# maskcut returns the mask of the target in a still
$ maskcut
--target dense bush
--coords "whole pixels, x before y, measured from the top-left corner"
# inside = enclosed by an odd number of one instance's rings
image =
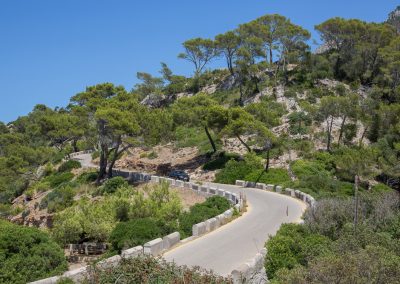
[[[73,203],[73,199],[75,195],[75,190],[70,186],[66,185],[55,189],[43,198],[40,204],[40,208],[42,209],[47,208],[49,213],[53,213],[59,211],[60,211],[72,205]]]
[[[233,283],[231,279],[218,276],[208,271],[202,270],[199,268],[189,268],[185,266],[180,267],[174,263],[159,259],[146,255],[128,259],[123,259],[117,266],[104,269],[98,267],[94,267],[90,270],[90,274],[83,282],[83,284],[102,283],[139,283],[148,284],[163,283],[186,284],[229,284]]]
[[[218,156],[207,162],[203,165],[203,169],[212,171],[214,170],[223,168],[227,162],[233,159],[234,160],[239,160],[240,155],[233,153],[227,153],[223,152],[218,155]]]
[[[98,172],[94,172],[90,171],[92,172],[85,172],[78,176],[76,180],[80,183],[90,183],[96,181],[98,174]]]
[[[276,235],[269,240],[266,245],[268,252],[266,259],[266,267],[268,276],[272,283],[330,283],[337,282],[339,278],[342,283],[399,283],[400,272],[396,264],[400,261],[399,237],[400,211],[400,198],[398,193],[392,192],[372,192],[360,193],[359,211],[357,227],[354,223],[354,202],[350,199],[344,199],[332,198],[319,201],[315,207],[308,209],[305,215],[305,223],[301,225],[283,225]]]
[[[221,171],[217,173],[215,181],[219,183],[234,184],[236,180],[243,180],[248,175],[254,172],[262,173],[263,167],[260,157],[259,159],[254,153],[250,153],[245,156],[244,160],[240,161],[231,160],[226,163],[225,167]]]
[[[81,163],[79,161],[73,160],[69,160],[60,165],[59,169],[58,167],[58,172],[69,172],[73,169],[81,168]]]
[[[118,177],[114,177],[106,181],[99,190],[102,193],[100,194],[104,194],[106,193],[111,194],[115,192],[120,188],[128,186],[128,182],[122,177],[116,176]]]
[[[314,257],[329,251],[329,247],[331,242],[328,238],[321,235],[308,232],[304,226],[295,224],[283,224],[275,236],[270,238],[266,246],[268,253],[265,262],[267,274],[269,278],[273,278],[279,269],[286,268],[291,269],[298,265],[307,265],[308,260]]]
[[[9,223],[9,222],[0,220],[0,283],[25,283],[59,274],[67,269],[67,263],[64,256],[63,250],[43,232],[35,228],[29,228]]]
[[[271,168],[266,172],[262,170],[260,171],[255,171],[247,175],[244,179],[244,180],[249,181],[257,181],[261,183],[270,184],[281,185],[285,185],[289,184],[291,180],[289,176],[288,172],[286,169],[276,168]]]
[[[188,212],[184,212],[179,218],[179,228],[182,236],[187,237],[192,235],[192,225],[199,223],[216,216],[222,213],[231,207],[228,201],[223,197],[217,196],[209,197],[205,202],[193,205]]]
[[[52,188],[58,187],[59,186],[64,183],[66,183],[70,181],[74,178],[74,174],[73,174],[70,172],[62,172],[64,173],[59,173],[51,175],[45,178],[44,181],[48,182]]]
[[[154,219],[150,218],[145,218],[141,219],[137,219],[126,222],[122,222],[117,225],[112,232],[109,239],[112,246],[114,250],[118,251],[143,244],[151,240],[161,237],[166,234],[171,232],[162,227],[162,223],[158,222]]]

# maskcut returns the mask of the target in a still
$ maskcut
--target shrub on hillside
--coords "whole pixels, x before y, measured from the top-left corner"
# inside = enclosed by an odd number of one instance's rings
[[[98,172],[85,172],[83,173],[77,177],[76,181],[79,183],[83,184],[84,183],[91,183],[97,180]]]
[[[277,272],[282,268],[292,269],[298,265],[307,265],[310,258],[330,252],[331,241],[327,237],[317,234],[310,233],[305,226],[294,224],[283,224],[275,236],[271,237],[266,244],[266,246],[268,253],[265,260],[265,265],[268,277],[270,279],[274,278]]]
[[[236,180],[243,180],[248,175],[254,172],[262,173],[263,167],[260,157],[259,159],[254,153],[250,153],[245,156],[244,160],[240,161],[236,161],[232,160],[228,161],[225,166],[221,171],[217,173],[215,181],[219,183],[234,184]]]
[[[36,228],[31,228],[13,224],[6,221],[0,220],[0,283],[24,283],[56,275],[63,272],[67,269],[67,263],[64,256],[63,250],[43,232]]]
[[[258,171],[254,171],[246,176],[243,180],[250,181],[257,181],[261,183],[279,185],[286,185],[290,183],[291,181],[287,170],[286,169],[278,168],[270,168],[266,173],[264,170]]]
[[[69,160],[60,165],[59,169],[58,167],[58,172],[62,173],[63,172],[69,172],[73,169],[81,168],[81,163],[79,161],[73,160]]]
[[[70,186],[67,185],[62,187],[57,188],[51,192],[43,198],[40,204],[40,208],[42,209],[47,208],[49,213],[53,213],[59,211],[60,211],[72,205],[73,203],[73,199],[75,195],[75,193],[74,189]]]
[[[46,177],[44,181],[47,181],[50,185],[53,188],[57,187],[64,183],[66,183],[70,181],[74,178],[74,175],[70,172],[65,172],[61,173],[57,173]]]
[[[194,268],[189,268],[185,266],[178,266],[174,263],[170,262],[147,255],[143,255],[135,258],[123,259],[117,266],[104,269],[97,267],[93,267],[86,279],[82,282],[83,284],[98,283],[144,283],[148,284],[153,283],[194,284],[229,284],[233,283],[231,279],[218,276],[208,271],[202,270],[198,267]]]
[[[193,225],[214,217],[222,213],[231,207],[229,203],[224,197],[219,196],[215,196],[208,198],[205,202],[193,205],[188,212],[183,213],[179,218],[179,226],[182,237],[187,237],[192,235],[192,229]]]
[[[126,222],[122,222],[117,225],[112,232],[109,240],[114,250],[118,251],[143,244],[149,241],[163,236],[164,234],[169,233],[166,229],[162,227],[161,223],[151,218],[144,218],[140,219],[137,219]]]
[[[203,169],[205,170],[209,170],[211,171],[223,168],[226,164],[228,161],[232,160],[232,159],[236,161],[239,160],[239,155],[235,153],[228,153],[222,152],[215,158],[207,162],[203,165]]]
[[[120,188],[128,186],[128,182],[122,177],[116,176],[118,177],[114,177],[106,181],[102,186],[100,190],[100,191],[102,194],[106,193],[111,194],[115,192]]]

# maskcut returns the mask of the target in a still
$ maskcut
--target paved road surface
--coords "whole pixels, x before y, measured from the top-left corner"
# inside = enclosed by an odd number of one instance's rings
[[[231,271],[255,256],[261,249],[264,245],[269,235],[274,235],[282,223],[299,222],[306,207],[305,203],[293,198],[283,195],[271,192],[262,191],[257,189],[243,188],[231,185],[227,185],[210,183],[211,186],[237,193],[245,193],[248,201],[248,211],[241,217],[228,224],[223,226],[216,230],[199,238],[178,247],[168,252],[164,256],[167,261],[175,261],[178,265],[199,266],[206,269],[211,269],[216,273],[224,276],[229,275]],[[80,161],[83,167],[93,167],[90,154],[84,154],[73,158]]]
[[[269,235],[274,235],[282,223],[300,222],[302,214],[306,207],[304,203],[290,197],[274,193],[248,188],[245,189],[231,185],[211,184],[222,189],[237,193],[242,192],[246,194],[249,206],[248,211],[241,217],[226,225],[221,227],[217,230],[195,240],[167,252],[164,256],[167,261],[175,261],[178,265],[199,266],[207,269],[211,269],[219,275],[229,275],[231,271],[255,256],[262,248]],[[286,214],[288,208],[288,217]]]

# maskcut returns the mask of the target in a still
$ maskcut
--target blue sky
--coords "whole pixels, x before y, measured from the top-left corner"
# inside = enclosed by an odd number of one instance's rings
[[[334,16],[380,22],[386,19],[388,13],[398,5],[398,1],[386,0],[211,0],[190,1],[186,0],[57,0],[0,0],[0,121],[8,122],[28,113],[35,104],[42,103],[52,107],[66,105],[70,97],[91,85],[103,82],[110,82],[124,85],[129,91],[136,82],[136,72],[141,71],[157,74],[161,62],[166,62],[175,73],[187,75],[191,75],[192,67],[189,63],[177,59],[183,41],[195,37],[212,37],[265,14],[278,13],[288,17],[294,22],[312,31],[314,39],[319,40],[318,36],[313,30],[314,25]]]

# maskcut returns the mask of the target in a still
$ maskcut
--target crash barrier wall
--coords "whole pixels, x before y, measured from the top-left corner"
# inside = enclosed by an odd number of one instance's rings
[[[264,247],[255,257],[231,272],[232,279],[234,283],[266,283],[267,279],[265,271],[264,266],[265,257],[267,252]],[[266,191],[274,192],[292,197],[300,200],[307,204],[308,206],[312,207],[316,205],[315,199],[311,195],[304,193],[299,190],[295,190],[290,188],[284,188],[280,186],[276,185],[260,183],[250,182],[251,181],[236,180],[235,184],[238,186],[250,188],[254,188]]]
[[[199,194],[207,196],[218,195],[225,197],[234,207],[215,217],[194,225],[192,229],[193,234],[191,238],[195,238],[204,234],[212,231],[229,222],[232,218],[234,210],[241,211],[243,204],[243,198],[233,193],[212,187],[189,182],[184,182],[168,178],[155,176],[151,176],[147,174],[133,172],[115,169],[112,174],[115,176],[121,176],[132,181],[139,181],[157,183],[167,182],[171,186],[189,189],[193,190]],[[158,238],[154,240],[150,241],[143,245],[121,251],[121,255],[112,256],[98,263],[97,266],[104,269],[110,268],[116,266],[123,258],[133,258],[143,254],[149,254],[155,256],[163,255],[162,253],[177,245],[181,241],[179,232],[175,232],[162,238]],[[59,279],[68,278],[77,283],[81,282],[86,276],[90,268],[89,265],[81,268],[65,272],[63,275],[51,277],[33,282],[30,284],[56,284]]]

